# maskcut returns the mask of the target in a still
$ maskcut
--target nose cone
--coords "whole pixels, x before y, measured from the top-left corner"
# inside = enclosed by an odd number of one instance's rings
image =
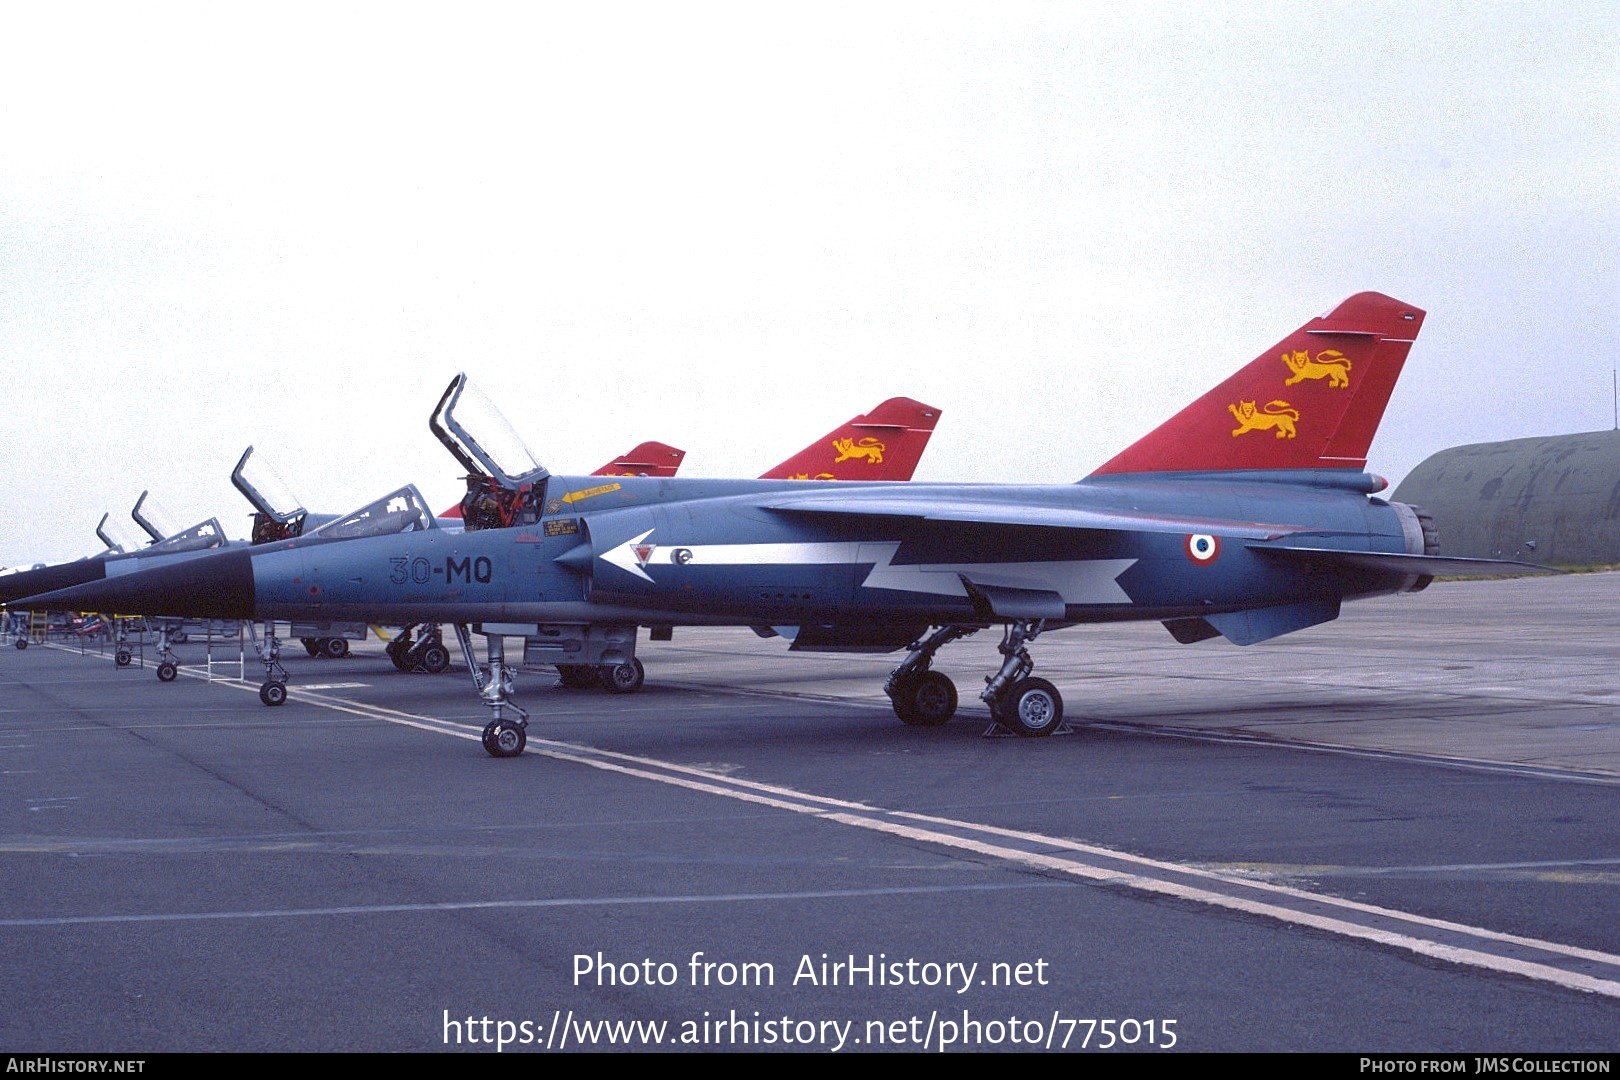
[[[0,577],[0,605],[7,605],[20,598],[68,588],[88,582],[99,581],[105,576],[105,556],[96,556],[77,561],[25,571]]]
[[[253,619],[255,594],[251,554],[244,550],[226,552],[25,597],[11,606],[28,610],[95,611],[122,614],[201,618]]]

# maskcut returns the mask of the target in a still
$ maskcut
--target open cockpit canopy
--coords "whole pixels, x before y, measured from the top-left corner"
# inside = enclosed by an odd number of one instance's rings
[[[232,483],[260,513],[278,523],[285,524],[306,513],[305,509],[273,466],[261,456],[255,457],[254,447],[249,445],[231,474]]]
[[[149,491],[143,491],[137,501],[132,511],[132,517],[151,538],[154,543],[163,541],[177,534],[180,530],[178,522],[151,498]]]
[[[134,533],[132,529],[113,518],[110,513],[105,513],[96,528],[96,534],[112,553],[132,553],[142,549],[145,545]]]
[[[469,473],[491,477],[501,487],[514,490],[533,485],[550,474],[536,459],[492,401],[462,374],[457,375],[442,396],[430,419],[430,429]]]

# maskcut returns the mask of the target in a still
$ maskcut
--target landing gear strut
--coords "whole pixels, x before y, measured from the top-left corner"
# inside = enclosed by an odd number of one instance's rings
[[[896,715],[908,725],[929,727],[943,725],[951,719],[957,707],[958,697],[954,683],[942,673],[931,670],[932,659],[939,648],[950,642],[977,632],[978,627],[944,626],[913,643],[906,659],[890,674],[883,690],[890,697]]]
[[[1034,664],[1026,646],[1045,629],[1045,620],[1019,620],[1008,625],[998,649],[1005,658],[998,672],[986,680],[987,686],[980,696],[990,707],[993,717],[1004,726],[1020,736],[1034,737],[1051,735],[1061,724],[1063,712],[1062,698],[1054,685],[1046,680],[1029,676]]]
[[[481,668],[474,657],[468,626],[457,623],[455,633],[469,671],[484,704],[493,710],[493,718],[483,731],[482,740],[485,751],[495,757],[515,757],[522,753],[526,743],[527,712],[510,700],[514,687],[514,672],[505,664],[504,639],[498,634],[486,634],[488,666]],[[506,719],[502,714],[507,708],[517,714],[517,720]]]

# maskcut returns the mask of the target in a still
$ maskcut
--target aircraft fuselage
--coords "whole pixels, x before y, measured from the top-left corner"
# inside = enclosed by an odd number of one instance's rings
[[[1186,617],[1297,602],[1303,597],[1347,598],[1396,591],[1403,575],[1376,571],[1335,571],[1267,558],[1252,548],[1307,523],[1313,544],[1362,551],[1406,553],[1406,539],[1394,508],[1348,487],[1234,481],[1228,474],[1217,485],[1198,478],[1129,477],[1055,486],[839,485],[839,506],[858,505],[865,494],[915,507],[967,505],[990,516],[1001,505],[1013,521],[973,523],[899,514],[821,512],[803,483],[622,478],[605,491],[567,498],[603,486],[597,478],[551,477],[544,517],[531,526],[460,533],[432,531],[329,543],[295,539],[251,553],[251,616],[280,619],[309,618],[466,622],[615,621],[706,624],[1001,621],[1024,616],[1071,622]],[[1165,531],[1040,523],[1046,510],[1055,522],[1083,510],[1105,527],[1109,514],[1166,519]],[[805,510],[780,508],[781,496],[800,497]],[[1168,526],[1209,521],[1205,534]],[[1208,553],[1188,547],[1199,535],[1211,538]]]

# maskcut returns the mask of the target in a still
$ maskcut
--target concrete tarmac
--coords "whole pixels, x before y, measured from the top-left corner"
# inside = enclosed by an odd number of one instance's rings
[[[460,669],[439,677],[396,673],[372,646],[341,662],[287,654],[293,698],[276,710],[259,705],[258,680],[204,682],[191,644],[177,682],[55,647],[0,654],[0,1046],[18,1051],[151,1052],[169,1050],[887,1049],[1509,1051],[1605,1052],[1620,1049],[1620,850],[1615,667],[1617,574],[1436,585],[1424,594],[1349,605],[1340,621],[1242,650],[1220,641],[1178,646],[1158,624],[1071,628],[1035,642],[1036,671],[1062,688],[1074,734],[1046,739],[993,738],[974,691],[997,660],[992,630],[945,648],[938,663],[962,688],[963,712],[943,729],[906,729],[880,692],[894,656],[795,655],[744,630],[677,630],[673,643],[643,643],[648,685],[634,696],[563,690],[540,671],[521,676],[518,700],[533,712],[529,754],[489,759],[475,739],[486,718]]]
[[[1435,756],[1620,776],[1620,572],[1559,577],[1437,583],[1420,593],[1347,604],[1338,620],[1243,649],[1219,639],[1181,646],[1157,622],[1083,626],[1044,634],[1031,649],[1038,673],[1064,693],[1066,716],[1076,723],[1122,724]],[[786,652],[781,641],[753,641],[744,632],[679,629],[675,643],[647,645],[642,655],[661,681],[714,685],[712,666],[720,666],[722,683],[739,689],[857,701],[888,708],[881,683],[900,655],[860,656]],[[940,650],[935,666],[957,682],[964,716],[989,717],[976,695],[999,661],[993,628]],[[746,662],[725,662],[740,653]]]

